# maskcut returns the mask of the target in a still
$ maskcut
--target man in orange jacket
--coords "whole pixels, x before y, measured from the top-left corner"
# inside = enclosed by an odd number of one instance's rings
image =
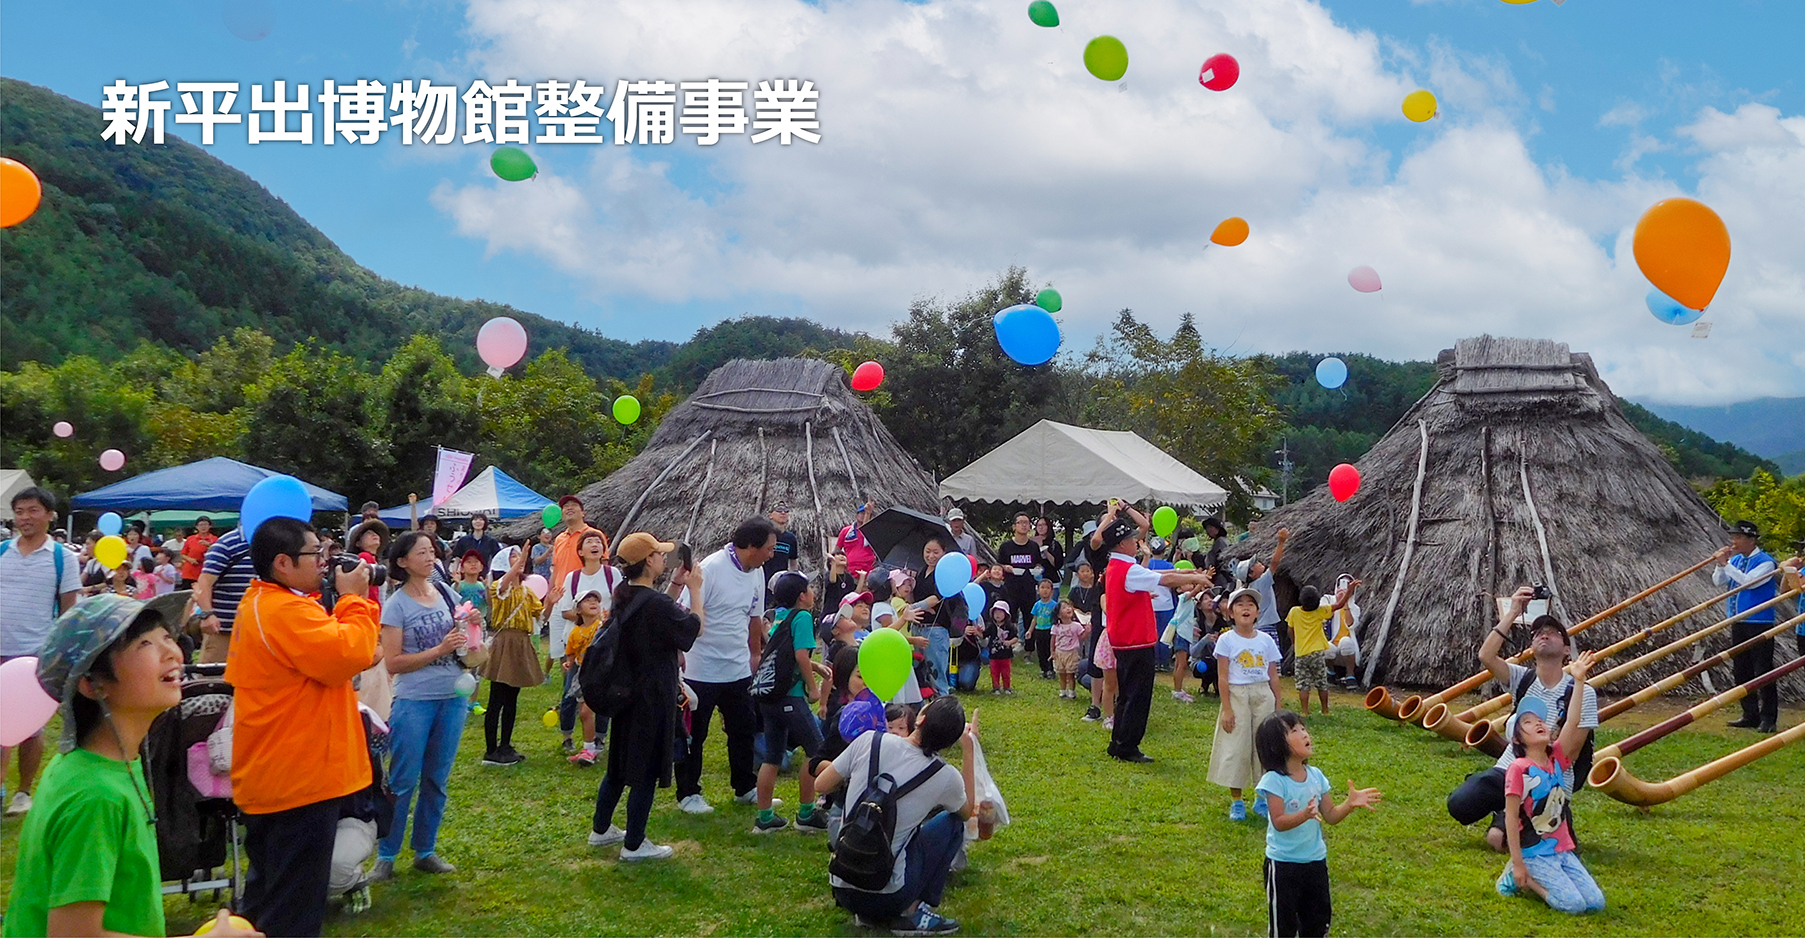
[[[332,567],[340,598],[329,615],[317,600],[323,568],[320,540],[310,524],[278,517],[261,524],[252,537],[251,556],[257,576],[240,605],[225,676],[235,693],[232,769],[233,797],[244,819],[249,869],[241,911],[267,935],[319,935],[323,925],[337,824],[346,797],[371,785],[370,756],[352,679],[379,659],[379,606],[365,597],[370,573],[366,564],[349,573]]]

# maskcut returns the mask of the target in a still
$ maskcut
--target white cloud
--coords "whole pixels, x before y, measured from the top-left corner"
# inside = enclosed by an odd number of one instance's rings
[[[733,300],[748,309],[799,310],[834,325],[880,330],[916,295],[967,290],[1014,262],[1062,289],[1067,331],[1084,345],[1124,305],[1165,327],[1190,310],[1214,342],[1241,350],[1334,349],[1421,358],[1477,332],[1555,337],[1594,355],[1622,395],[1703,402],[1805,392],[1805,375],[1774,335],[1805,335],[1805,235],[1805,119],[1753,104],[1728,115],[1707,108],[1684,132],[1700,153],[1698,191],[1729,223],[1737,251],[1704,342],[1647,315],[1627,238],[1640,211],[1679,188],[1635,175],[1630,157],[1616,180],[1580,180],[1533,162],[1519,126],[1535,104],[1502,62],[1435,43],[1416,49],[1342,26],[1309,0],[1233,0],[1202,9],[1181,0],[1105,0],[1066,10],[1060,29],[1033,28],[1018,4],[846,0],[822,7],[795,0],[707,0],[679,5],[589,0],[471,0],[468,15],[474,67],[488,75],[536,78],[810,78],[822,91],[820,145],[751,145],[731,137],[712,150],[601,146],[584,172],[520,183],[445,182],[433,200],[463,234],[541,257],[606,295],[669,302]],[[1103,31],[1122,37],[1132,56],[1125,94],[1088,76],[1081,65],[1082,42]],[[1234,90],[1214,94],[1195,83],[1203,57],[1231,51],[1244,70]],[[1416,86],[1436,91],[1444,118],[1408,126],[1398,104]],[[1247,217],[1254,235],[1240,248],[1205,248],[1211,228],[1229,214]],[[1377,267],[1388,287],[1379,297],[1354,294],[1344,274],[1362,262]],[[671,161],[699,160],[718,185],[685,190]],[[1401,159],[1374,142],[1381,124],[1413,135]],[[1600,121],[1635,127],[1644,115],[1630,103]],[[1638,131],[1631,152],[1670,145]]]

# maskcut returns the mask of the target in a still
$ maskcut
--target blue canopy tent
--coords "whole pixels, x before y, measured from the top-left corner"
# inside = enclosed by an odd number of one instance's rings
[[[430,512],[440,519],[464,519],[479,511],[492,520],[510,519],[540,513],[552,500],[534,491],[494,466],[490,466],[451,495]],[[392,526],[406,527],[411,521],[409,506],[405,504],[378,512],[381,520]],[[429,506],[422,505],[418,508],[422,515],[428,514]]]
[[[214,457],[193,463],[149,472],[74,497],[71,502],[73,509],[87,511],[122,511],[180,509],[199,511],[238,511],[245,496],[254,485],[266,478],[283,474],[224,457]],[[347,511],[346,497],[303,481],[316,511]]]

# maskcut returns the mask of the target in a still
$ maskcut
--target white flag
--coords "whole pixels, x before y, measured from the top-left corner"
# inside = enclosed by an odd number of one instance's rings
[[[440,447],[438,451],[431,504],[435,508],[458,490],[463,484],[473,460],[473,454],[447,449]]]

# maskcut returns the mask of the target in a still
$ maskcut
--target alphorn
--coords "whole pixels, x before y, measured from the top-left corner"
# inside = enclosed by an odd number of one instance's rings
[[[1409,721],[1430,707],[1458,697],[1482,686],[1491,676],[1489,670],[1482,671],[1435,694],[1425,697],[1413,695],[1394,705],[1388,691],[1381,687],[1374,688],[1366,697],[1366,708],[1394,719]],[[1570,627],[1569,634],[1575,634],[1614,616],[1663,589],[1702,569],[1713,561],[1713,557],[1708,557],[1694,565]],[[1533,656],[1529,649],[1509,659],[1511,663],[1524,663]]]
[[[1716,695],[1675,716],[1658,723],[1613,744],[1597,750],[1596,757],[1612,756],[1621,758],[1696,721],[1700,717],[1738,700],[1800,668],[1805,666],[1805,655],[1794,659],[1750,680]]]
[[[1600,709],[1599,718],[1601,723],[1678,686],[1687,680],[1726,662],[1762,641],[1771,640],[1783,633],[1787,629],[1805,623],[1805,613],[1778,624],[1760,634],[1708,658],[1696,663],[1633,694]]]
[[[1625,769],[1620,756],[1608,756],[1597,761],[1588,777],[1588,784],[1621,802],[1642,808],[1670,801],[1793,742],[1805,737],[1805,721],[1794,727],[1668,780],[1661,782],[1649,782],[1636,778]],[[1795,659],[1794,664],[1805,659]]]
[[[1792,590],[1733,616],[1725,618],[1590,678],[1588,684],[1595,688],[1603,687],[1655,662],[1693,645],[1748,617],[1772,607],[1798,594],[1799,590]],[[1425,718],[1425,726],[1445,736],[1450,736],[1441,726],[1450,725],[1464,728],[1461,740],[1464,745],[1479,748],[1495,757],[1503,752],[1502,738],[1495,739],[1483,728],[1487,724],[1476,722],[1471,724],[1445,714],[1446,705],[1438,705],[1443,712],[1432,711]],[[1696,611],[1696,607],[1681,616],[1658,624],[1600,651],[1599,657],[1607,657]],[[1504,694],[1466,712],[1484,716],[1510,705],[1510,694]],[[1441,725],[1431,725],[1431,721],[1440,717]],[[1609,718],[1601,712],[1600,722]]]

